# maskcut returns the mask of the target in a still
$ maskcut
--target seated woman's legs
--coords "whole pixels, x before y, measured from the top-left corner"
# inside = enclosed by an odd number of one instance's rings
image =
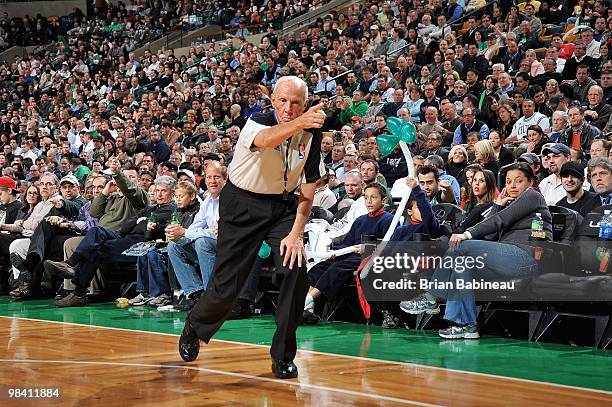
[[[437,268],[432,277],[431,281],[439,284],[450,283],[443,288],[434,288],[415,299],[401,304],[401,309],[412,314],[431,313],[437,308],[436,298],[448,299],[444,318],[459,325],[476,325],[476,309],[473,291],[469,289],[455,290],[458,280],[470,281],[483,279],[488,280],[531,275],[537,268],[535,261],[526,251],[515,245],[496,242],[474,240],[462,242],[459,248],[447,252],[441,267]],[[471,257],[474,261],[466,262]]]

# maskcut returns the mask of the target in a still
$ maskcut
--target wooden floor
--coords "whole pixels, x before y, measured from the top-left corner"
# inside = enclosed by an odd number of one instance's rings
[[[439,368],[301,351],[296,359],[301,374],[297,380],[278,380],[271,375],[268,348],[231,342],[216,341],[203,345],[197,362],[187,364],[182,362],[176,352],[178,336],[107,328],[0,317],[0,405],[80,405],[129,406],[238,405],[267,406],[310,405],[316,406],[357,405],[414,405],[419,406],[442,405],[477,406],[516,405],[595,406],[612,405],[612,393],[482,374],[457,372]],[[33,400],[11,402],[7,395],[7,388],[27,386],[59,388],[62,394],[57,402]]]

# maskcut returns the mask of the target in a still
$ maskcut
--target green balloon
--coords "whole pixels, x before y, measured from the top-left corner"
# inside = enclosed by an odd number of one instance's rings
[[[399,137],[394,134],[384,134],[376,137],[376,142],[379,148],[382,155],[387,155],[391,153],[399,141]]]
[[[258,256],[259,258],[264,259],[268,258],[270,256],[271,252],[271,247],[266,243],[268,242],[264,241],[263,242],[259,251]]]
[[[416,140],[416,129],[413,123],[409,122],[403,126],[403,127],[400,134],[399,135],[399,139],[407,144],[411,144],[415,142]]]
[[[405,124],[405,122],[401,119],[397,117],[389,117],[387,120],[386,125],[387,123],[387,128],[392,134],[399,135],[401,132],[402,128]]]

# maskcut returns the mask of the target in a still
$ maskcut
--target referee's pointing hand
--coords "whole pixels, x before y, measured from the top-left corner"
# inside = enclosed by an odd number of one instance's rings
[[[302,126],[304,129],[311,128],[320,128],[323,126],[326,115],[323,111],[324,103],[320,103],[314,106],[313,106],[306,111],[300,118],[302,122]]]

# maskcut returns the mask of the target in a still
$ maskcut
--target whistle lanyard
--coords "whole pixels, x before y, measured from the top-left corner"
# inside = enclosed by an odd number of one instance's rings
[[[289,138],[285,146],[285,150],[284,169],[284,182],[283,199],[287,201],[289,193],[287,187],[288,177],[288,173],[290,168],[289,163],[289,148],[291,140],[291,138]]]

